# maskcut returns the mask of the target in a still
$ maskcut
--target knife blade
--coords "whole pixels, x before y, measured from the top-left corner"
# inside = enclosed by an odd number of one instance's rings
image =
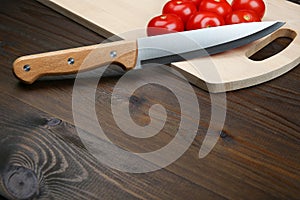
[[[74,74],[83,71],[91,70],[110,63],[119,63],[125,70],[138,69],[145,63],[152,63],[167,64],[194,58],[198,58],[219,53],[248,44],[265,36],[273,32],[283,26],[285,22],[272,21],[270,22],[256,22],[222,26],[202,29],[141,38],[133,41],[120,41],[57,51],[25,56],[18,58],[13,64],[13,69],[14,75],[24,83],[31,84],[42,76],[55,75]]]

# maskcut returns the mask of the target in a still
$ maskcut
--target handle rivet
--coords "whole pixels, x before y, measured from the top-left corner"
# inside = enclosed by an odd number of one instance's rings
[[[25,72],[29,72],[31,69],[30,65],[24,65],[23,69]]]
[[[116,58],[117,56],[117,52],[116,51],[112,51],[110,54],[111,58]]]
[[[73,58],[69,58],[68,60],[68,64],[71,65],[73,65],[75,63],[75,59]]]

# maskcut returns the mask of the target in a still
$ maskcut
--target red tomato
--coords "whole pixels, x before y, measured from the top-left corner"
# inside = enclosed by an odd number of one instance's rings
[[[231,5],[233,10],[252,10],[257,13],[258,17],[261,19],[263,18],[265,11],[265,4],[263,0],[233,0]]]
[[[157,16],[151,19],[148,24],[147,29],[147,35],[150,36],[165,34],[175,32],[179,32],[184,31],[184,24],[180,17],[177,16],[173,14],[162,14],[164,15]]]
[[[197,9],[193,2],[184,2],[180,0],[174,1],[175,0],[171,0],[164,5],[163,10],[163,14],[175,14],[181,18],[184,23],[185,24],[188,20],[191,15],[196,12],[197,12]]]
[[[225,18],[225,23],[228,24],[236,24],[240,23],[255,22],[260,22],[261,20],[255,12],[251,10],[238,10],[234,11]]]
[[[198,8],[202,0],[182,0],[180,1],[187,2],[193,2],[195,4],[196,8]],[[177,0],[172,0],[175,1],[179,1]]]
[[[194,30],[204,28],[214,27],[217,26],[221,26],[225,24],[223,17],[215,13],[211,12],[203,11],[199,11],[191,16],[186,26],[186,30]]]
[[[232,11],[231,5],[225,0],[202,0],[199,6],[198,10],[201,11],[205,11],[217,13],[217,14],[222,16],[224,19],[226,16],[226,15],[230,14]]]

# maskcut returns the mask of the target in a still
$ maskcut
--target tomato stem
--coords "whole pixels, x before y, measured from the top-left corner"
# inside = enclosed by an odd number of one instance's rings
[[[243,17],[246,21],[250,21],[251,17],[248,15],[244,15],[244,17]]]

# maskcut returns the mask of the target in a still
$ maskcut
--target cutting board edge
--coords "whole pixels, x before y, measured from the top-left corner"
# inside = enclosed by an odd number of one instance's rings
[[[117,36],[113,33],[107,30],[96,25],[95,23],[91,22],[88,20],[64,8],[50,0],[35,0],[46,6],[61,14],[65,16],[71,20],[81,25],[98,34],[106,38],[112,38],[116,39],[114,41],[120,40],[124,38],[115,37]]]
[[[261,75],[241,80],[237,80],[232,82],[218,82],[216,83],[210,82],[204,79],[200,79],[196,77],[188,72],[176,67],[176,63],[172,63],[171,68],[172,66],[172,69],[176,70],[184,76],[189,80],[189,82],[198,87],[211,93],[220,93],[234,91],[251,87],[265,83],[277,78],[287,73],[292,70],[300,64],[300,56],[299,58],[290,63],[285,66]]]

